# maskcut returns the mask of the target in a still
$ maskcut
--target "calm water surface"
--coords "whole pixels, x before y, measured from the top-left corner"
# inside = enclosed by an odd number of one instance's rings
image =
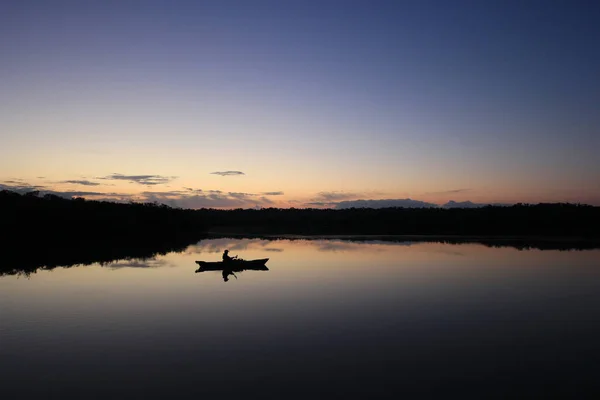
[[[0,369],[2,398],[322,398],[392,398],[465,397],[478,398],[559,395],[569,399],[592,396],[600,380],[600,250],[551,251],[492,248],[476,244],[353,242],[338,240],[302,240],[216,239],[202,241],[181,253],[172,253],[149,260],[125,260],[110,264],[41,270],[30,276],[0,276]],[[269,271],[243,271],[225,283],[220,272],[195,273],[195,260],[217,261],[225,248],[247,259],[270,257]]]

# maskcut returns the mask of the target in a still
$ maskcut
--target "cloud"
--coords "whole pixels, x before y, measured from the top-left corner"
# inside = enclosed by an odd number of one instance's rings
[[[245,173],[240,171],[216,171],[214,172],[209,173],[212,174],[218,175],[222,176],[232,176],[245,175]]]
[[[261,202],[264,204],[271,204],[269,205],[275,204],[273,203],[275,202],[270,199],[266,197],[262,196],[263,197],[260,197]]]
[[[257,202],[249,202],[244,199],[234,198],[224,195],[212,194],[214,195],[198,195],[186,197],[183,197],[175,201],[175,205],[178,205],[183,208],[190,208],[194,209],[203,208],[251,208],[257,206]]]
[[[408,198],[406,199],[394,199],[372,200],[364,200],[342,201],[337,203],[335,207],[336,209],[359,208],[383,208],[394,207],[415,208],[440,207],[436,204],[421,201]]]
[[[257,196],[256,194],[239,192],[229,192],[228,195],[235,198],[239,198],[241,199],[243,198]]]
[[[340,191],[322,191],[317,193],[317,196],[310,201],[303,203],[303,206],[312,207],[332,207],[336,206],[342,200],[354,199],[361,196],[361,194],[357,193],[344,192]]]
[[[424,194],[428,195],[436,195],[451,194],[462,193],[467,192],[473,190],[469,188],[460,188],[462,189],[457,189],[442,191],[432,192],[428,192]]]
[[[30,185],[27,183],[21,181],[17,182],[13,180],[14,181],[4,181],[7,183],[12,183],[8,185],[0,184],[0,190],[7,190],[22,194],[34,191],[42,191],[47,188],[46,186],[34,185]]]
[[[69,198],[73,197],[94,196],[98,196],[117,195],[114,193],[109,194],[107,193],[98,192],[76,191],[70,191],[62,192],[48,191],[49,194],[54,194],[63,197]]]
[[[113,193],[109,193],[85,191],[58,191],[52,190],[45,186],[22,184],[24,185],[6,185],[0,184],[0,190],[7,190],[22,194],[37,191],[39,192],[39,196],[43,196],[47,194],[54,195],[69,199],[73,197],[101,197],[103,198],[98,200],[106,200],[122,202],[133,199],[132,195]]]
[[[201,189],[197,189],[186,187],[184,187],[182,188],[189,192],[198,193],[202,193],[205,192]]]
[[[333,202],[307,202],[309,203],[305,203],[303,204],[309,206],[326,207],[332,207],[337,205],[339,203]]]
[[[226,193],[219,190],[196,191],[181,190],[179,191],[169,191],[165,192],[151,191],[143,192],[133,199],[139,202],[155,202],[175,207],[196,209],[201,208],[254,208],[272,205],[273,201],[265,197],[260,197],[256,194],[239,192],[230,192]]]
[[[267,196],[275,196],[284,195],[284,192],[282,191],[277,191],[273,192],[263,192],[260,194]]]
[[[165,204],[172,207],[188,209],[211,208],[259,208],[272,206],[274,202],[270,199],[255,193],[235,192],[224,192],[220,190],[204,190],[185,187],[181,190],[163,191],[147,191],[137,194],[116,193],[112,192],[80,191],[55,191],[46,186],[31,185],[20,180],[11,179],[11,184],[0,184],[0,190],[8,190],[23,194],[34,191],[39,191],[40,196],[50,194],[65,198],[82,197],[97,200],[119,202],[127,202],[131,201],[145,203],[154,203]],[[132,178],[116,174],[120,178]],[[139,175],[133,178],[140,178]]]
[[[144,185],[156,185],[169,183],[178,177],[170,177],[158,175],[125,175],[116,173],[105,177],[100,177],[96,179],[113,180],[122,180],[127,181],[132,183],[136,183]]]
[[[350,199],[360,197],[360,194],[334,191],[329,192],[327,191],[324,191],[317,193],[317,198],[313,199],[315,201],[333,201]]]
[[[145,191],[141,193],[141,194],[145,196],[159,195],[168,196],[166,197],[184,195],[189,195],[189,192],[177,190],[173,190],[171,191]]]
[[[441,206],[444,208],[477,208],[486,206],[488,204],[479,204],[471,202],[472,201],[456,202],[452,200],[451,200],[443,205]]]
[[[101,184],[99,183],[86,180],[67,180],[65,181],[60,182],[62,183],[66,183],[82,185],[89,186],[98,186]]]

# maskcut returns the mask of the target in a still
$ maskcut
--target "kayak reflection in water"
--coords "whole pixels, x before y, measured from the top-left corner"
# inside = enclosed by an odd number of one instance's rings
[[[237,280],[237,277],[231,268],[225,268],[222,270],[222,274],[224,282],[227,282],[229,279],[228,275],[233,275]]]

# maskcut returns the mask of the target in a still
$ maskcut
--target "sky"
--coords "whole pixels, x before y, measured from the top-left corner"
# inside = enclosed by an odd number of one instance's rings
[[[97,199],[155,201],[179,207],[344,207],[363,199],[370,205],[443,204],[449,201],[499,204],[551,202],[570,202],[600,205],[600,17],[600,3],[593,1],[414,1],[290,0],[48,1],[6,0],[0,3],[0,189],[31,190]]]

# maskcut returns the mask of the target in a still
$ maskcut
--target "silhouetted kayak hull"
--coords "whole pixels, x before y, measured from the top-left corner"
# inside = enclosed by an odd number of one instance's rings
[[[199,269],[195,272],[213,271],[231,270],[236,272],[246,270],[258,270],[269,271],[265,264],[270,259],[266,258],[265,259],[249,260],[236,260],[229,262],[217,262],[195,261],[199,265]]]

